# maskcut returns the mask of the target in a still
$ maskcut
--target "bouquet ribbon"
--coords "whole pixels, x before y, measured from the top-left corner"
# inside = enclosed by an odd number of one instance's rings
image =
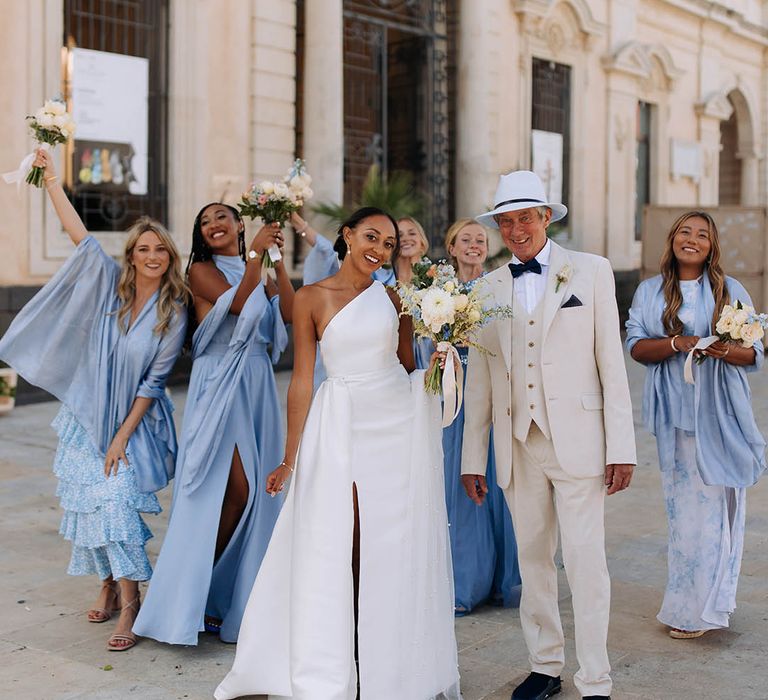
[[[446,358],[442,376],[443,410],[442,427],[446,428],[454,421],[460,412],[463,395],[463,368],[459,354],[453,345],[445,341],[441,341],[436,346],[437,352],[446,352]]]
[[[695,381],[693,374],[693,365],[694,355],[697,350],[702,350],[707,348],[715,342],[719,340],[719,336],[713,335],[699,340],[694,347],[688,354],[685,361],[684,370],[684,378],[686,383],[694,385]]]
[[[17,170],[7,172],[2,174],[4,181],[9,184],[16,183],[18,190],[29,172],[36,157],[36,153],[33,152],[26,155],[21,161]],[[45,143],[40,143],[39,147],[45,150],[49,150],[49,144]]]
[[[278,247],[276,244],[272,244],[267,250],[269,257],[273,264],[281,260],[282,256]]]

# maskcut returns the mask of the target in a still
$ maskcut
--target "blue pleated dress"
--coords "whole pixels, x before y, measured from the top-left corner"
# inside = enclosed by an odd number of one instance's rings
[[[263,283],[254,289],[238,316],[228,312],[245,269],[243,261],[235,256],[214,256],[214,262],[231,286],[219,299],[195,332],[193,343],[193,366],[183,424],[171,515],[167,534],[156,565],[155,574],[133,629],[134,633],[172,644],[196,645],[206,614],[222,620],[221,640],[236,642],[243,613],[282,503],[282,497],[271,498],[265,491],[266,477],[280,462],[284,445],[281,414],[272,365],[287,345],[287,333],[280,313],[278,296],[268,299]],[[223,499],[236,447],[249,483],[247,506],[228,545],[214,564],[215,547]]]
[[[59,438],[53,469],[59,480],[57,493],[64,511],[60,533],[73,544],[68,574],[146,580],[153,573],[143,545],[152,535],[140,514],[161,512],[154,492],[165,486],[173,475],[177,441],[172,416],[173,407],[165,392],[165,381],[182,347],[187,313],[179,314],[163,336],[155,335],[157,294],[148,301],[126,333],[120,330],[116,317],[120,304],[116,291],[121,267],[103,252],[97,241],[89,236],[79,244],[74,254],[19,314],[0,343],[0,356],[31,383],[55,395],[64,404],[52,424]],[[116,476],[104,476],[104,455],[137,396],[155,399],[126,446],[129,465],[121,463]]]
[[[506,606],[519,606],[521,579],[517,559],[517,549],[512,520],[502,492],[496,482],[495,461],[491,438],[486,473],[489,491],[482,506],[478,506],[467,496],[461,481],[461,462],[465,414],[463,405],[459,414],[452,424],[443,430],[443,444],[446,498],[453,565],[456,615],[464,615],[483,602]],[[464,378],[465,383],[468,348],[457,348],[465,369]]]

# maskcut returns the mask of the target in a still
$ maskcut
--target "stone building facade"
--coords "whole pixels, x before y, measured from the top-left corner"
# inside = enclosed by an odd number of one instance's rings
[[[145,210],[165,220],[183,249],[188,249],[193,217],[201,205],[216,198],[234,202],[250,180],[281,176],[297,154],[306,159],[319,201],[353,201],[368,166],[410,171],[427,198],[428,229],[436,243],[451,218],[478,213],[490,205],[498,173],[512,169],[536,167],[570,207],[569,218],[556,235],[567,246],[608,256],[620,280],[631,281],[640,264],[643,204],[708,206],[720,203],[766,206],[768,119],[768,3],[749,0],[299,0],[0,0],[0,85],[2,89],[0,169],[11,170],[31,144],[23,118],[47,98],[71,89],[71,51],[80,48],[145,57],[149,64],[149,191],[130,199],[83,186],[71,191],[93,215],[95,232],[110,253],[118,254],[129,215]],[[0,200],[5,216],[0,227],[0,301],[3,329],[17,307],[58,268],[71,250],[43,193],[31,188],[2,185]],[[298,276],[304,251],[288,250]],[[289,236],[289,248],[301,242]]]

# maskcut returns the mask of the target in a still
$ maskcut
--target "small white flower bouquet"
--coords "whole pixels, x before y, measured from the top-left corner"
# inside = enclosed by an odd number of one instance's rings
[[[424,257],[421,262],[415,264],[412,283],[407,285],[398,282],[397,290],[401,301],[402,313],[412,316],[415,335],[432,339],[438,351],[447,351],[450,358],[455,350],[453,346],[471,346],[483,352],[488,352],[475,342],[477,331],[492,318],[512,317],[512,308],[508,306],[490,306],[486,304],[488,296],[482,292],[483,284],[464,284],[457,277],[453,266],[442,261],[436,264]],[[439,394],[444,384],[444,371],[436,364],[425,378],[425,387],[430,393]],[[447,360],[446,369],[451,361]]]
[[[278,222],[282,227],[293,212],[297,211],[303,206],[304,202],[313,196],[313,192],[310,186],[312,179],[306,171],[304,162],[298,158],[281,182],[264,181],[252,184],[249,190],[244,193],[238,206],[241,214],[252,219],[260,218],[266,223]],[[282,258],[277,246],[271,246],[268,251],[268,256],[264,256],[264,265],[271,266]]]
[[[719,341],[740,343],[743,347],[747,348],[763,338],[768,327],[768,314],[758,314],[752,306],[744,305],[740,300],[736,300],[734,304],[724,306],[715,328],[715,336]],[[697,352],[695,359],[700,364],[706,360],[706,355]]]
[[[48,100],[31,116],[26,117],[34,137],[39,145],[43,145],[43,148],[61,143],[66,143],[74,134],[76,125],[67,111],[65,103],[59,100]],[[18,170],[2,175],[7,183],[19,182],[35,158],[35,153],[26,156],[22,161]],[[43,186],[44,169],[33,165],[26,174],[25,181],[39,188]]]

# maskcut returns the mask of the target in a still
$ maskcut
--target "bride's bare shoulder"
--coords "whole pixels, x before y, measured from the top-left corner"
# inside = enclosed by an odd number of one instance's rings
[[[328,286],[323,283],[327,281],[322,279],[322,281],[315,283],[302,286],[296,291],[295,300],[300,300],[304,303],[312,303],[326,295],[329,291]]]

